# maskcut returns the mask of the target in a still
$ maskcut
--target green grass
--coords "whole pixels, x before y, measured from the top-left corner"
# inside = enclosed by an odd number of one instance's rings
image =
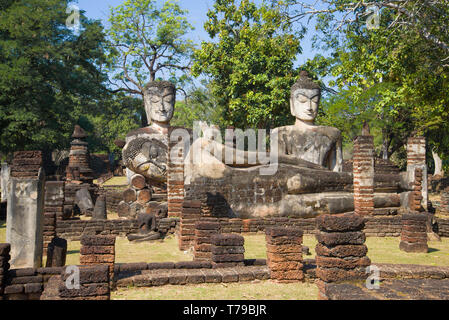
[[[254,281],[247,283],[206,284],[196,285],[172,286],[141,288],[121,288],[111,293],[111,299],[116,300],[213,300],[317,300],[318,290],[315,284],[306,283],[279,284],[272,281]]]
[[[6,241],[6,221],[0,221],[0,243],[5,243]]]
[[[120,177],[113,177],[105,182],[102,186],[115,186],[115,185],[119,186],[124,185],[128,185],[127,177],[126,176],[122,176]]]

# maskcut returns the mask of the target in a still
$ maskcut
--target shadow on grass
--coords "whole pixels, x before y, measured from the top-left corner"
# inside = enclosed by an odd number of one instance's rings
[[[80,250],[68,250],[67,253],[67,255],[72,254],[79,254],[80,252]]]
[[[433,248],[428,248],[428,253],[438,252],[441,250]]]

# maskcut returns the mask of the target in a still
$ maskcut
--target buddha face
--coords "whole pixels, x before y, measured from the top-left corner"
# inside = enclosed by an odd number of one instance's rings
[[[147,117],[153,121],[168,124],[173,116],[175,100],[175,96],[172,90],[168,88],[160,89],[155,87],[151,87],[146,90],[144,97],[145,107]]]
[[[314,122],[318,112],[318,108],[320,100],[320,91],[317,89],[297,89],[292,93],[291,100],[291,112],[293,116],[302,121],[307,122]]]

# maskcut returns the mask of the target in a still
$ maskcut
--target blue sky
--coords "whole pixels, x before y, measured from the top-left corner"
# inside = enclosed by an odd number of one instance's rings
[[[213,7],[214,0],[180,0],[180,6],[189,11],[188,18],[190,22],[195,28],[191,35],[191,38],[194,42],[199,43],[203,40],[209,40],[207,33],[203,30],[203,25],[207,18],[207,13],[208,9]],[[111,5],[113,7],[120,5],[124,0],[79,0],[72,3],[76,4],[82,10],[84,10],[87,17],[94,19],[101,19],[106,26]],[[313,58],[317,51],[312,51],[311,44],[311,38],[313,34],[313,26],[310,26],[312,30],[307,33],[301,43],[303,49],[303,53],[298,58],[296,65],[301,65],[309,58]],[[158,2],[162,2],[161,0],[157,0]]]

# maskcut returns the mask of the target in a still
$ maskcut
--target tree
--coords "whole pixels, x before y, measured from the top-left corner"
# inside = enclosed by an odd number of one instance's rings
[[[253,127],[262,128],[267,128],[286,124],[293,120],[290,113],[288,105],[290,89],[296,78],[297,74],[293,67],[294,60],[300,51],[300,40],[302,32],[293,33],[290,23],[283,22],[280,6],[263,1],[261,5],[249,0],[216,0],[212,9],[208,11],[209,20],[205,23],[204,27],[213,41],[202,43],[201,48],[195,51],[192,73],[197,76],[201,74],[207,75],[211,80],[211,89],[213,94],[217,99],[217,103],[224,108],[223,119],[226,125],[232,125],[239,128]]]
[[[216,125],[220,127],[224,127],[224,122],[222,118],[223,114],[223,110],[218,104],[211,91],[210,85],[202,81],[202,86],[198,88],[194,89],[189,92],[185,101],[177,101],[176,104],[173,118],[170,125],[176,126],[180,126],[188,128],[193,128],[193,123],[196,121],[204,121],[211,125]]]
[[[430,148],[436,148],[440,156],[447,158],[449,147],[449,141],[445,138],[449,123],[448,102],[448,65],[444,61],[448,54],[446,49],[433,40],[446,41],[448,34],[443,22],[449,13],[449,5],[443,2],[425,1],[428,6],[422,6],[422,1],[378,1],[379,6],[385,5],[379,13],[379,27],[374,29],[368,28],[367,22],[371,18],[367,11],[368,2],[331,0],[328,8],[316,8],[308,14],[316,14],[319,33],[316,44],[330,51],[330,55],[326,57],[320,56],[309,62],[308,67],[314,70],[322,76],[334,76],[334,81],[329,82],[342,90],[350,90],[352,100],[357,104],[366,103],[364,99],[367,95],[371,95],[371,103],[379,126],[382,130],[383,142],[382,155],[387,158],[402,147],[408,136],[415,134],[426,135]],[[417,20],[411,20],[410,15],[404,12],[416,12],[419,8],[422,16],[413,15]],[[394,8],[388,4],[393,2],[402,8]],[[425,34],[432,34],[427,38]]]
[[[83,106],[89,101],[97,99],[105,92],[103,83],[107,77],[100,70],[105,61],[103,28],[99,22],[89,20],[81,13],[80,18],[81,28],[78,36],[65,25],[68,15],[66,11],[68,1],[54,0],[33,0],[21,1],[5,0],[0,3],[0,149],[6,153],[18,150],[33,149],[48,150],[67,147],[76,120],[73,115],[75,106]]]
[[[166,79],[175,82],[182,82],[186,80],[189,69],[190,61],[189,61],[193,45],[190,40],[185,39],[186,34],[193,29],[185,17],[187,11],[180,8],[177,1],[171,0],[165,1],[159,9],[155,0],[126,0],[123,4],[111,9],[109,21],[111,25],[107,32],[112,42],[109,56],[112,66],[112,71],[116,72],[114,78],[119,82],[120,90],[132,94],[144,95],[144,87],[147,82],[156,80],[158,75],[163,74]],[[181,71],[181,76],[176,72]]]

